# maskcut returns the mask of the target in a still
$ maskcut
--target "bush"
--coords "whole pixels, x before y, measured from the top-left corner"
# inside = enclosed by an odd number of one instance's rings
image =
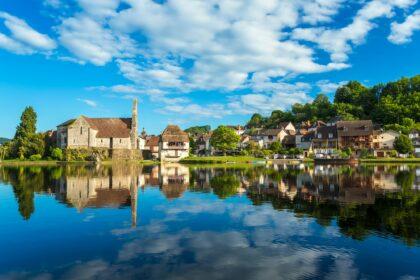
[[[400,135],[395,141],[394,143],[394,147],[397,151],[398,153],[403,154],[407,154],[413,152],[414,148],[412,143],[408,136],[404,135]]]
[[[53,150],[52,148],[51,154],[51,158],[57,160],[62,160],[63,158],[63,153],[61,149],[59,148],[54,148]]]
[[[38,161],[42,159],[42,156],[39,154],[35,154],[33,155],[32,155],[28,158],[32,161]]]

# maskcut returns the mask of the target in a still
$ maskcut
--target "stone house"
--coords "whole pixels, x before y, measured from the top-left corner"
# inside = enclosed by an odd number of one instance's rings
[[[145,140],[145,145],[144,150],[145,158],[159,159],[159,136],[147,136]]]
[[[304,156],[307,157],[311,151],[312,149],[312,141],[315,136],[315,133],[317,132],[313,131],[307,132],[303,134],[299,131],[295,136],[295,140],[296,148],[302,149],[304,153]]]
[[[176,125],[168,125],[162,133],[160,137],[159,146],[159,157],[161,161],[177,162],[184,158],[189,156],[189,138],[188,134],[182,130]]]
[[[58,147],[67,149],[88,148],[102,148],[112,150],[138,150],[139,145],[137,131],[138,126],[137,115],[137,100],[133,100],[132,118],[92,118],[84,116],[69,120],[57,126],[57,134],[56,139]]]
[[[195,154],[200,155],[211,155],[213,151],[213,150],[210,143],[212,132],[208,132],[210,133],[206,133],[199,136],[198,137],[196,141],[196,147]]]
[[[262,140],[264,149],[265,148],[269,148],[270,145],[274,142],[282,142],[285,137],[285,136],[289,135],[284,128],[278,128],[276,129],[263,129],[259,131],[254,135],[252,136],[252,140],[257,141],[258,141]]]
[[[394,143],[396,138],[400,135],[398,132],[391,130],[384,131],[376,130],[373,134],[373,140],[374,156],[379,157],[385,157],[390,155],[390,152],[394,150]]]

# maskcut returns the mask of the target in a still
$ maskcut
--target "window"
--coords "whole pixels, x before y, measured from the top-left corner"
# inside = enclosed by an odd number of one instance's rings
[[[333,133],[329,133],[328,136],[330,139],[333,138]]]
[[[122,141],[123,140],[119,139],[119,143],[122,143]]]
[[[83,132],[83,127],[80,127],[80,133],[82,136]]]
[[[322,138],[322,134],[320,133],[319,132],[317,136],[319,140],[320,139]]]

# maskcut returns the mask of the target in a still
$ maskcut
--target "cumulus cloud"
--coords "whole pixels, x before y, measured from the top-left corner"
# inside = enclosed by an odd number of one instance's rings
[[[321,91],[322,93],[326,93],[326,94],[335,92],[337,88],[347,83],[347,81],[343,81],[336,83],[332,82],[328,80],[321,80],[316,83],[316,84]]]
[[[23,20],[4,12],[0,12],[0,19],[3,19],[4,26],[7,28],[11,35],[7,35],[0,33],[0,47],[17,54],[31,54],[38,51],[43,52],[51,51],[57,47],[55,41],[48,36],[44,34],[40,33],[31,27]]]
[[[391,25],[391,33],[388,37],[388,41],[389,40],[395,44],[403,44],[411,41],[411,37],[415,31],[420,29],[420,10],[417,10],[412,14],[406,17],[405,21],[401,23],[393,22]]]

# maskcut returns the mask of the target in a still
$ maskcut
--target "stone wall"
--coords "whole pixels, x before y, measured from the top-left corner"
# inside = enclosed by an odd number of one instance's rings
[[[110,157],[114,160],[140,160],[142,159],[142,155],[140,150],[122,149],[113,149],[111,150],[110,151]]]

